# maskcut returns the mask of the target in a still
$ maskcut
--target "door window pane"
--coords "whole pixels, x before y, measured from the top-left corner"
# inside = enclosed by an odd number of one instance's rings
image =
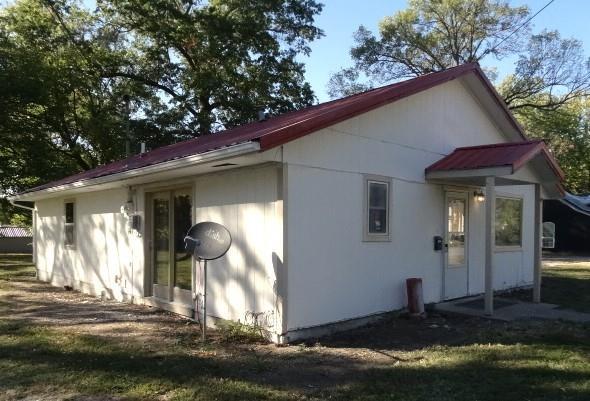
[[[154,284],[169,285],[170,254],[169,249],[170,234],[169,225],[169,203],[168,199],[159,199],[155,198],[153,202],[153,209],[154,217],[153,221],[154,225],[153,229],[154,231],[153,249],[154,255]]]
[[[495,226],[495,242],[496,246],[521,246],[522,209],[522,199],[506,198],[497,197],[496,201]]]
[[[448,204],[448,266],[459,266],[465,263],[465,199],[449,199]]]
[[[185,247],[184,238],[192,224],[192,206],[191,197],[188,192],[181,192],[177,191],[174,196],[174,249],[175,273],[174,282],[175,286],[182,289],[191,290],[192,286],[192,256],[186,252]]]

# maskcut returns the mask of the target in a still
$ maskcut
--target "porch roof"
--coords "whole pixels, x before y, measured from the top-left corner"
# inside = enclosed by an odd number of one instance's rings
[[[564,193],[562,183],[565,175],[542,140],[531,140],[531,141],[491,144],[457,148],[453,152],[434,163],[425,169],[426,178],[431,181],[442,181],[481,186],[485,185],[485,177],[497,177],[496,181],[497,185],[514,185],[532,183],[539,183],[544,189],[548,198],[561,198]],[[530,166],[530,173],[526,174],[521,169],[526,165]]]

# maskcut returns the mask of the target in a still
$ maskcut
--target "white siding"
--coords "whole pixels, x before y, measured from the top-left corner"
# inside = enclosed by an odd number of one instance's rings
[[[275,165],[263,165],[195,177],[194,221],[213,221],[226,225],[232,234],[233,240],[232,248],[224,258],[209,263],[208,300],[208,314],[225,319],[244,320],[247,312],[263,313],[272,330],[281,331],[282,315],[282,296],[277,278],[281,274],[283,254],[282,247],[283,238],[281,186],[282,171]],[[103,295],[129,301],[132,290],[137,303],[150,289],[144,289],[144,266],[150,266],[144,263],[144,234],[127,233],[128,218],[120,211],[129,196],[126,189],[93,192],[69,198],[53,198],[37,202],[37,266],[40,278],[59,286],[68,285],[94,295]],[[69,249],[63,245],[64,199],[73,199],[76,205],[76,246]],[[133,195],[138,214],[142,217],[142,231],[145,224],[144,202],[145,192],[159,186],[155,183],[145,188],[137,188]]]
[[[283,256],[282,245],[282,205],[280,181],[281,170],[275,166],[264,166],[237,170],[218,174],[204,176],[196,178],[196,221],[214,221],[226,226],[232,234],[232,245],[227,255],[221,259],[209,262],[208,273],[208,314],[220,318],[244,321],[247,312],[261,313],[273,330],[276,324],[279,333],[281,324],[281,299],[277,279],[281,272]]]
[[[423,277],[425,302],[436,302],[442,299],[443,254],[433,251],[433,236],[444,234],[444,187],[424,182],[424,168],[458,147],[507,141],[459,80],[455,80],[319,131],[254,157],[258,160],[280,161],[283,167],[270,164],[248,167],[189,178],[194,185],[194,221],[215,221],[228,227],[233,237],[233,245],[226,257],[209,263],[208,311],[211,316],[244,321],[247,312],[262,313],[276,333],[363,316],[405,307],[405,278]],[[127,217],[120,211],[127,198],[127,189],[117,189],[76,196],[77,247],[67,250],[63,245],[63,197],[37,202],[37,246],[40,277],[59,285],[69,284],[95,294],[105,291],[120,300],[132,293],[139,298],[144,295],[144,237],[126,232]],[[524,200],[523,246],[521,250],[496,253],[494,287],[500,289],[532,282],[533,187],[499,187],[497,192],[520,194]],[[363,174],[374,174],[392,178],[391,242],[363,242]],[[483,292],[483,204],[474,203],[472,187],[469,191],[469,293]],[[155,183],[138,189],[133,198],[144,223],[144,192],[159,185]]]
[[[424,168],[458,147],[507,141],[459,81],[453,81],[377,109],[284,145],[283,156],[287,171],[287,209],[288,320],[287,325],[290,330],[364,316],[405,306],[405,278],[423,277],[425,302],[441,301],[443,260],[440,252],[433,251],[433,236],[444,234],[444,186],[425,183]],[[374,174],[392,177],[392,241],[383,243],[362,242],[362,216],[363,174]],[[532,281],[532,187],[499,187],[498,192],[525,194],[523,251],[496,253],[495,288],[507,288]],[[473,202],[473,187],[469,190],[470,220],[469,264],[470,268],[469,291],[474,294],[483,291],[483,207]]]
[[[104,191],[65,198],[54,198],[36,202],[37,214],[37,267],[40,278],[56,285],[67,285],[95,295],[103,295],[120,300],[129,299],[133,288],[141,289],[140,281],[135,280],[135,287],[132,283],[134,253],[143,253],[142,243],[127,232],[127,217],[120,211],[127,198],[127,191],[122,189]],[[75,244],[72,248],[64,246],[64,203],[66,199],[75,201]],[[130,241],[134,241],[134,247],[130,246]]]

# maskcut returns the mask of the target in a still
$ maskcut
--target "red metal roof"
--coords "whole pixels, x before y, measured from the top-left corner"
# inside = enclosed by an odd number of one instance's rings
[[[437,171],[466,170],[509,166],[515,171],[517,170],[537,155],[542,154],[559,179],[563,180],[564,174],[542,140],[531,140],[522,142],[494,144],[457,148],[453,152],[430,166],[426,168],[426,173]]]
[[[275,147],[379,107],[457,78],[468,73],[475,73],[500,107],[504,109],[511,123],[524,139],[524,133],[482,71],[477,63],[470,63],[379,88],[373,90],[276,116],[261,122],[254,122],[218,133],[189,140],[152,150],[152,151],[108,164],[40,186],[24,191],[32,192],[136,169],[202,153],[249,141],[258,141],[262,151]]]

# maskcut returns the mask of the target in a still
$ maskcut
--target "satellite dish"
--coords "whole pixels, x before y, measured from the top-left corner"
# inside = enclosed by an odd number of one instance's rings
[[[185,248],[189,253],[202,260],[213,260],[222,257],[230,248],[232,241],[231,235],[227,228],[220,224],[212,222],[201,222],[191,227],[188,231],[184,240],[185,244]]]
[[[206,310],[207,304],[207,261],[217,259],[226,254],[230,247],[232,242],[231,235],[227,228],[220,224],[212,222],[201,222],[191,227],[188,231],[184,239],[186,249],[188,253],[193,255],[197,258],[204,261],[203,266],[203,293],[202,322],[202,342],[206,341],[207,314]]]

